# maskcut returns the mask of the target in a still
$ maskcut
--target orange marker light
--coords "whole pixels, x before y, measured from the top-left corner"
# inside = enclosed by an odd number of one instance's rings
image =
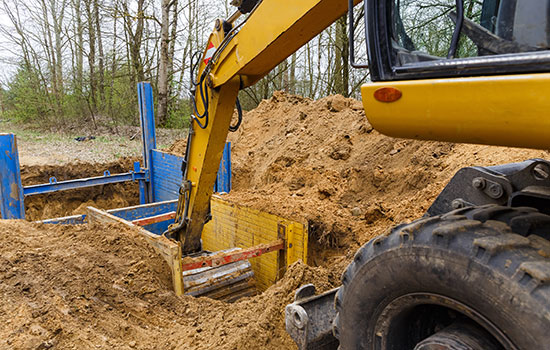
[[[374,98],[379,101],[382,102],[394,102],[400,99],[402,95],[402,92],[396,88],[390,87],[383,87],[376,90],[375,90],[374,94]]]

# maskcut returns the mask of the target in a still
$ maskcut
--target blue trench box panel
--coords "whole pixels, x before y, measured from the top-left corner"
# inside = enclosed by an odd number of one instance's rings
[[[177,211],[177,200],[172,200],[170,201],[159,202],[122,208],[106,210],[106,212],[130,222],[136,220]],[[85,214],[80,214],[64,217],[48,219],[40,221],[40,223],[49,224],[83,224],[87,222],[87,218]],[[142,226],[146,229],[151,232],[159,235],[165,231],[169,224],[174,223],[173,219],[156,223],[150,225]]]
[[[129,221],[145,218],[176,211],[180,185],[182,181],[182,173],[181,168],[184,158],[157,150],[151,150],[151,162],[153,166],[151,177],[153,184],[153,203],[130,207],[107,210],[107,212],[113,215]],[[228,142],[225,146],[214,190],[216,192],[229,192],[231,188],[231,161],[230,150],[231,144]],[[44,220],[41,222],[52,224],[74,224],[83,223],[87,220],[85,215],[76,215],[72,216]],[[152,233],[159,234],[163,233],[175,219],[168,220],[144,226],[143,227]]]
[[[177,199],[179,195],[179,189],[182,182],[182,166],[183,158],[157,150],[152,150],[152,162],[153,166],[152,173],[153,193],[153,198],[155,202]],[[231,143],[227,142],[224,149],[214,188],[214,192],[223,193],[228,193],[231,189]]]
[[[0,214],[3,219],[25,219],[24,197],[23,190],[21,183],[20,168],[16,138],[14,134],[0,134]]]
[[[138,101],[142,139],[143,167],[152,171],[153,166],[152,155],[153,150],[156,149],[156,140],[153,93],[151,84],[147,82],[141,82],[137,84],[138,96]],[[140,182],[140,203],[142,204],[154,202],[154,184],[153,180],[148,182]]]

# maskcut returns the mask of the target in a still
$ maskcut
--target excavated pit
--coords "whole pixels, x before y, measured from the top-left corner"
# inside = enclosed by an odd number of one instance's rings
[[[306,220],[309,224],[309,263],[313,267],[298,263],[291,267],[283,279],[262,294],[229,304],[205,298],[175,297],[170,288],[170,274],[164,263],[133,230],[119,226],[49,226],[19,221],[0,221],[0,348],[13,349],[79,348],[90,349],[296,349],[284,329],[284,306],[292,300],[295,289],[303,283],[314,282],[321,292],[337,284],[341,273],[359,246],[398,223],[420,217],[455,172],[465,166],[498,164],[534,158],[549,158],[549,152],[484,146],[401,140],[386,137],[373,130],[365,117],[360,102],[338,96],[332,96],[316,101],[277,92],[271,99],[262,102],[258,108],[245,114],[241,129],[228,137],[232,141],[233,189],[226,199],[282,216]],[[169,149],[178,155],[183,152],[185,141],[178,141]]]
[[[292,300],[295,289],[305,283],[315,282],[322,291],[330,288],[337,280],[336,276],[321,268],[311,268],[299,263],[290,268],[284,279],[262,294],[229,304],[207,298],[177,297],[171,291],[170,271],[164,262],[140,235],[123,225],[46,225],[13,220],[0,223],[0,338],[0,349],[106,349],[293,349],[292,341],[284,330],[284,306]]]
[[[111,184],[79,189],[29,196],[25,198],[25,209],[26,219],[32,221],[78,214],[84,214],[87,206],[93,206],[102,209],[109,209],[130,206],[139,204],[139,190],[137,182],[124,182],[126,183]],[[54,177],[59,181],[99,176],[103,176],[103,172],[108,170],[111,174],[126,173],[133,168],[134,159],[126,158],[118,161],[102,164],[75,163],[58,166],[44,165],[22,166],[21,171],[22,184],[24,186],[48,183],[50,178]]]

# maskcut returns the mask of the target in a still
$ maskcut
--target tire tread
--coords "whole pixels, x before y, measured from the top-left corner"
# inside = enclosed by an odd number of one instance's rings
[[[542,214],[531,208],[514,208],[490,205],[476,207],[462,208],[443,215],[423,218],[406,225],[401,225],[391,230],[389,235],[376,238],[368,242],[358,250],[353,260],[342,275],[342,285],[335,298],[337,316],[333,322],[334,334],[337,338],[344,332],[341,326],[345,298],[347,289],[361,269],[371,260],[389,250],[398,249],[404,245],[440,247],[443,241],[447,249],[460,252],[488,267],[509,280],[518,284],[541,303],[550,304],[550,241],[540,236],[540,232],[550,232],[550,216]]]

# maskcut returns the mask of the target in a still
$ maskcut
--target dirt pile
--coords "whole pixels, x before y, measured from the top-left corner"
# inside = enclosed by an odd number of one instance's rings
[[[277,92],[272,98],[261,103],[258,108],[245,114],[241,130],[229,136],[233,146],[234,191],[225,198],[279,215],[308,220],[310,230],[310,262],[327,267],[312,267],[297,263],[290,268],[283,279],[262,294],[230,304],[204,298],[176,297],[171,290],[170,275],[165,263],[138,234],[129,228],[115,225],[50,226],[20,221],[0,221],[0,349],[98,349],[296,349],[295,345],[284,330],[284,308],[300,285],[313,282],[321,292],[337,284],[339,275],[360,244],[403,220],[411,220],[423,214],[435,197],[459,168],[471,165],[491,165],[538,157],[548,158],[548,152],[494,147],[391,139],[379,134],[369,125],[359,102],[339,96],[332,96],[316,101]],[[63,176],[42,168],[40,179],[24,173],[24,185],[47,181],[50,175],[64,180]],[[176,142],[170,150],[182,154],[184,142]],[[115,192],[123,198],[130,198],[123,188]],[[129,170],[126,166],[110,172]],[[55,216],[44,212],[35,215]]]
[[[331,289],[337,278],[322,268],[314,268],[298,263],[291,267],[284,278],[261,295],[231,304],[227,304],[206,298],[176,297],[171,291],[170,273],[165,263],[142,238],[131,229],[117,225],[101,226],[42,225],[21,221],[0,221],[0,321],[0,349],[94,349],[98,348],[121,349],[294,349],[294,344],[284,330],[284,306],[292,300],[295,289],[302,284],[313,282],[322,290]]]
[[[344,267],[358,246],[400,222],[415,219],[422,215],[455,172],[465,166],[479,165],[486,166],[540,157],[548,159],[548,152],[508,148],[393,139],[374,131],[365,116],[361,102],[336,95],[315,101],[279,92],[269,100],[265,100],[255,109],[245,114],[243,123],[238,132],[228,135],[232,143],[233,189],[227,198],[239,203],[284,216],[302,218],[309,221],[312,263],[327,266],[337,264],[339,269]],[[185,141],[174,143],[171,151],[183,153]]]
[[[25,197],[26,220],[39,220],[77,214],[84,214],[87,206],[92,206],[104,209],[109,209],[139,204],[139,192],[137,183],[128,182],[124,183],[105,185],[94,187]],[[52,176],[59,181],[98,176],[103,176],[103,172],[107,170],[112,174],[125,173],[132,169],[135,159],[129,158],[123,158],[118,161],[102,164],[74,163],[58,166],[51,165],[37,166],[23,166],[21,170],[22,183],[24,186],[47,183]]]

